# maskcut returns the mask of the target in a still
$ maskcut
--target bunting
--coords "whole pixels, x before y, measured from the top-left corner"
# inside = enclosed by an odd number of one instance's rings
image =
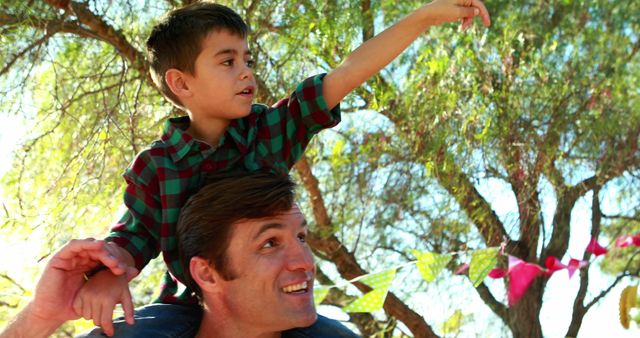
[[[556,257],[551,256],[546,259],[544,268],[534,263],[524,261],[516,257],[508,255],[508,268],[496,268],[499,256],[504,254],[497,246],[483,249],[472,251],[470,263],[464,263],[454,274],[467,274],[475,288],[487,277],[494,279],[507,278],[507,299],[510,307],[515,305],[524,295],[535,279],[539,277],[549,277],[558,271],[567,269],[570,279],[580,269],[589,265],[589,261],[572,258],[565,264]],[[358,281],[371,287],[371,290],[343,308],[344,312],[372,312],[382,308],[388,292],[392,285],[398,269],[415,264],[423,279],[427,282],[433,282],[441,273],[457,253],[450,253],[442,254],[413,250],[412,253],[417,260],[379,272],[361,276],[347,282],[352,283]],[[624,248],[633,246],[640,247],[640,233],[636,234],[621,236],[615,242],[614,248]],[[610,251],[598,243],[593,237],[584,251],[597,257],[606,254]],[[323,301],[331,288],[341,286],[321,286],[314,289],[314,300],[317,306]]]
[[[359,281],[374,289],[343,308],[344,312],[372,312],[382,308],[388,291],[392,284],[396,274],[396,268],[392,268],[376,274],[366,276]]]

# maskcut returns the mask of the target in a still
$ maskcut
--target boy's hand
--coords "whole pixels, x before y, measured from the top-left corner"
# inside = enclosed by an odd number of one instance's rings
[[[107,267],[115,274],[131,276],[131,278],[137,274],[137,270],[130,267],[115,255],[109,244],[104,241],[90,238],[81,240],[72,240],[54,254],[49,261],[36,287],[35,296],[33,302],[33,315],[40,320],[58,321],[62,322],[79,317],[72,307],[73,299],[84,284],[83,274],[100,265]]]
[[[109,269],[115,274],[133,276],[137,275],[137,270],[116,257],[107,248],[107,242],[89,238],[80,240],[72,240],[60,249],[51,257],[42,274],[36,286],[34,298],[18,315],[15,320],[7,326],[0,336],[7,337],[48,337],[61,325],[68,320],[80,318],[72,306],[75,297],[85,281],[83,274],[101,265]]]
[[[480,16],[485,27],[489,27],[491,22],[488,12],[481,0],[436,0],[422,7],[428,15],[431,26],[432,25],[439,25],[450,22],[462,20],[461,29],[464,30],[470,26],[475,16]]]
[[[323,80],[322,89],[327,106],[332,110],[346,95],[388,64],[404,50],[430,26],[462,20],[462,29],[469,27],[474,17],[479,15],[482,19],[484,24],[487,28],[490,24],[489,14],[483,3],[479,0],[436,0],[421,7],[371,39],[364,43],[354,51],[336,68],[328,73]]]
[[[85,284],[78,293],[74,301],[73,306],[76,313],[87,320],[92,319],[94,324],[101,327],[107,336],[112,336],[114,333],[112,320],[114,309],[116,304],[121,304],[125,315],[125,319],[128,324],[134,324],[132,298],[128,286],[128,282],[132,279],[125,275],[116,275],[107,270],[103,270],[92,276]]]

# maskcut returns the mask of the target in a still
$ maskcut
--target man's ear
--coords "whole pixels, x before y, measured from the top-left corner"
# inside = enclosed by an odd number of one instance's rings
[[[170,90],[179,98],[188,97],[192,95],[188,84],[187,79],[188,74],[184,73],[184,72],[174,68],[170,68],[165,73],[165,81]]]
[[[218,285],[217,280],[218,282],[219,277],[214,268],[210,265],[209,261],[201,257],[196,256],[191,258],[189,266],[191,276],[195,282],[199,286],[203,293],[210,293],[215,291]]]

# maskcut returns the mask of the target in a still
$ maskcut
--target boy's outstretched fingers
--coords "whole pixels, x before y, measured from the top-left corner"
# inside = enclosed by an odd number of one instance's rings
[[[93,323],[97,326],[101,326],[103,331],[106,335],[110,337],[114,335],[114,331],[112,319],[113,319],[114,304],[103,304],[100,312],[95,316],[100,319],[97,323],[95,319]]]
[[[125,321],[129,324],[132,325],[134,324],[134,307],[132,302],[132,298],[129,290],[127,288],[127,291],[124,297],[123,297],[121,305],[124,312]]]
[[[97,326],[101,326],[104,332],[107,336],[112,337],[115,333],[113,325],[113,315],[115,307],[115,304],[111,303],[102,304],[102,308],[99,312],[99,323],[93,322]],[[134,323],[134,310],[133,306],[132,299],[129,289],[127,288],[123,293],[120,303],[124,312],[125,321],[132,326]]]
[[[479,0],[471,0],[471,6],[479,10],[478,14],[481,18],[485,27],[489,27],[491,25],[491,21],[489,13],[485,6],[483,2]]]

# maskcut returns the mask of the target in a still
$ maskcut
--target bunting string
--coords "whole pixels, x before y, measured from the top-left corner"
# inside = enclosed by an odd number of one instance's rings
[[[564,264],[556,257],[551,256],[546,259],[544,268],[537,264],[524,261],[518,258],[504,253],[504,244],[500,247],[492,247],[471,251],[462,251],[441,254],[416,250],[411,251],[416,259],[381,271],[363,275],[336,285],[315,287],[314,292],[314,300],[317,306],[323,301],[331,288],[342,288],[359,281],[369,286],[373,289],[354,300],[342,309],[346,312],[371,312],[380,310],[396,276],[396,270],[415,265],[423,279],[427,282],[433,282],[452,260],[453,256],[465,253],[471,253],[470,263],[462,264],[453,274],[458,275],[467,275],[474,287],[478,286],[488,277],[494,279],[507,278],[507,300],[510,307],[516,304],[524,295],[535,279],[539,277],[548,277],[561,270],[567,270],[570,278],[580,269],[589,266],[589,261],[570,258],[568,263]],[[622,236],[614,242],[614,248],[619,249],[630,247],[640,247],[640,233]],[[609,250],[598,243],[596,238],[592,238],[585,250],[596,257],[607,254]],[[508,256],[508,268],[496,268],[499,256]]]

